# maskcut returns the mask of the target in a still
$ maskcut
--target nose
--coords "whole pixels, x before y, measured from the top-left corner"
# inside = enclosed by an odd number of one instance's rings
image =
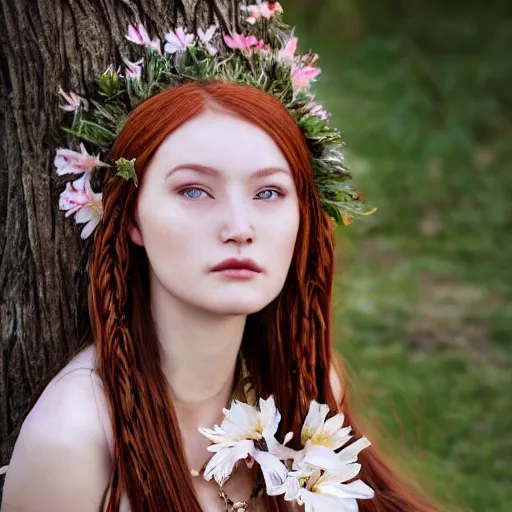
[[[249,217],[248,213],[242,205],[238,207],[230,208],[226,213],[226,221],[223,226],[220,233],[221,241],[224,243],[232,242],[240,245],[253,243],[254,237],[254,229]]]

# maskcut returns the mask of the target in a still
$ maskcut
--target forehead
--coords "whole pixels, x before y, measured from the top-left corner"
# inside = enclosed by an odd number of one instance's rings
[[[153,166],[162,167],[167,170],[174,166],[184,163],[194,163],[214,167],[222,171],[252,171],[259,168],[277,166],[290,169],[285,157],[275,142],[265,131],[253,124],[235,115],[228,113],[206,110],[180,127],[168,136],[159,147],[152,162]]]

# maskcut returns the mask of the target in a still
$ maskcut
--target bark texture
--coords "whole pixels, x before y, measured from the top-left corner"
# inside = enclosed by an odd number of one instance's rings
[[[237,0],[0,0],[0,17],[3,21],[0,37],[0,333],[1,346],[0,367],[0,466],[8,463],[25,411],[45,376],[77,343],[87,324],[87,278],[85,270],[90,241],[82,242],[79,237],[80,229],[58,209],[58,196],[64,187],[53,167],[55,148],[69,144],[57,125],[62,113],[59,108],[58,86],[85,95],[94,79],[106,69],[111,62],[120,63],[120,54],[129,56],[130,44],[124,38],[128,23],[144,22],[150,34],[161,35],[176,25],[185,25],[191,30],[217,22],[225,32],[236,26],[239,14]]]

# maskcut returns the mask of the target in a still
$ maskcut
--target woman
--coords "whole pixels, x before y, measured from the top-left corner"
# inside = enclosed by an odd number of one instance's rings
[[[104,194],[104,223],[97,233],[90,262],[90,309],[95,345],[85,349],[54,379],[26,419],[15,448],[5,486],[4,510],[99,510],[109,480],[117,493],[121,484],[134,510],[223,510],[214,483],[191,477],[188,470],[201,467],[208,457],[208,441],[197,432],[197,427],[213,425],[230,399],[240,347],[259,396],[274,395],[282,416],[282,432],[298,430],[312,398],[328,404],[333,411],[342,402],[340,382],[334,370],[330,336],[330,302],[333,273],[333,224],[321,207],[308,163],[308,150],[291,116],[274,98],[256,89],[225,83],[187,85],[158,94],[136,109],[115,143],[114,156],[137,157],[140,188],[114,175],[107,177]],[[378,491],[374,499],[360,503],[361,510],[430,510],[405,493],[370,447],[361,454],[362,479]],[[224,487],[232,501],[247,501],[253,487],[251,470],[237,471]]]
[[[109,162],[136,160],[132,179],[123,179],[112,167],[106,171],[102,201],[102,214],[89,262],[89,311],[92,333],[76,356],[51,381],[24,422],[7,472],[2,511],[182,511],[186,512],[239,510],[270,511],[300,510],[296,505],[260,491],[262,480],[258,465],[239,465],[220,492],[216,482],[199,477],[209,459],[209,442],[197,429],[222,422],[222,411],[235,396],[252,404],[254,397],[273,397],[281,414],[278,435],[299,431],[312,399],[327,404],[332,411],[342,411],[356,434],[360,433],[345,402],[345,389],[332,352],[330,333],[330,307],[334,262],[334,231],[332,219],[324,211],[311,166],[311,151],[297,123],[279,100],[255,87],[216,80],[177,86],[145,99],[129,116],[109,156]],[[361,479],[374,489],[375,497],[358,501],[361,511],[432,511],[436,509],[404,487],[371,446],[360,454]],[[300,436],[295,436],[288,446],[300,449]]]

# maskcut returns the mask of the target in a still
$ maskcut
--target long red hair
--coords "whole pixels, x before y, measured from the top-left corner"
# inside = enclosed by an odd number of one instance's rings
[[[219,105],[259,127],[271,136],[287,159],[294,176],[300,204],[300,226],[293,258],[283,290],[275,300],[261,311],[248,317],[242,343],[242,348],[259,397],[273,394],[282,416],[279,433],[299,432],[312,398],[328,404],[332,410],[342,410],[356,433],[361,435],[344,397],[337,403],[331,386],[330,369],[334,362],[331,344],[331,298],[334,264],[334,228],[331,220],[323,211],[314,183],[308,147],[300,130],[284,106],[275,98],[253,87],[220,82],[187,84],[162,92],[143,102],[133,111],[119,135],[109,158],[136,158],[136,171],[140,183],[144,178],[144,171],[157,149],[168,135],[204,110]],[[121,494],[126,493],[133,511],[160,511],[201,512],[181,443],[179,428],[160,365],[157,341],[148,304],[148,262],[144,249],[130,242],[128,233],[135,209],[138,188],[109,171],[105,177],[103,198],[104,215],[95,237],[89,264],[89,309],[93,338],[97,348],[97,364],[110,408],[114,440],[112,487],[108,511],[118,511]],[[359,501],[361,511],[432,511],[436,509],[407,488],[383,461],[372,445],[360,454],[361,478],[375,490],[375,499]],[[269,510],[278,512],[287,510],[285,502],[280,498],[267,498]]]

